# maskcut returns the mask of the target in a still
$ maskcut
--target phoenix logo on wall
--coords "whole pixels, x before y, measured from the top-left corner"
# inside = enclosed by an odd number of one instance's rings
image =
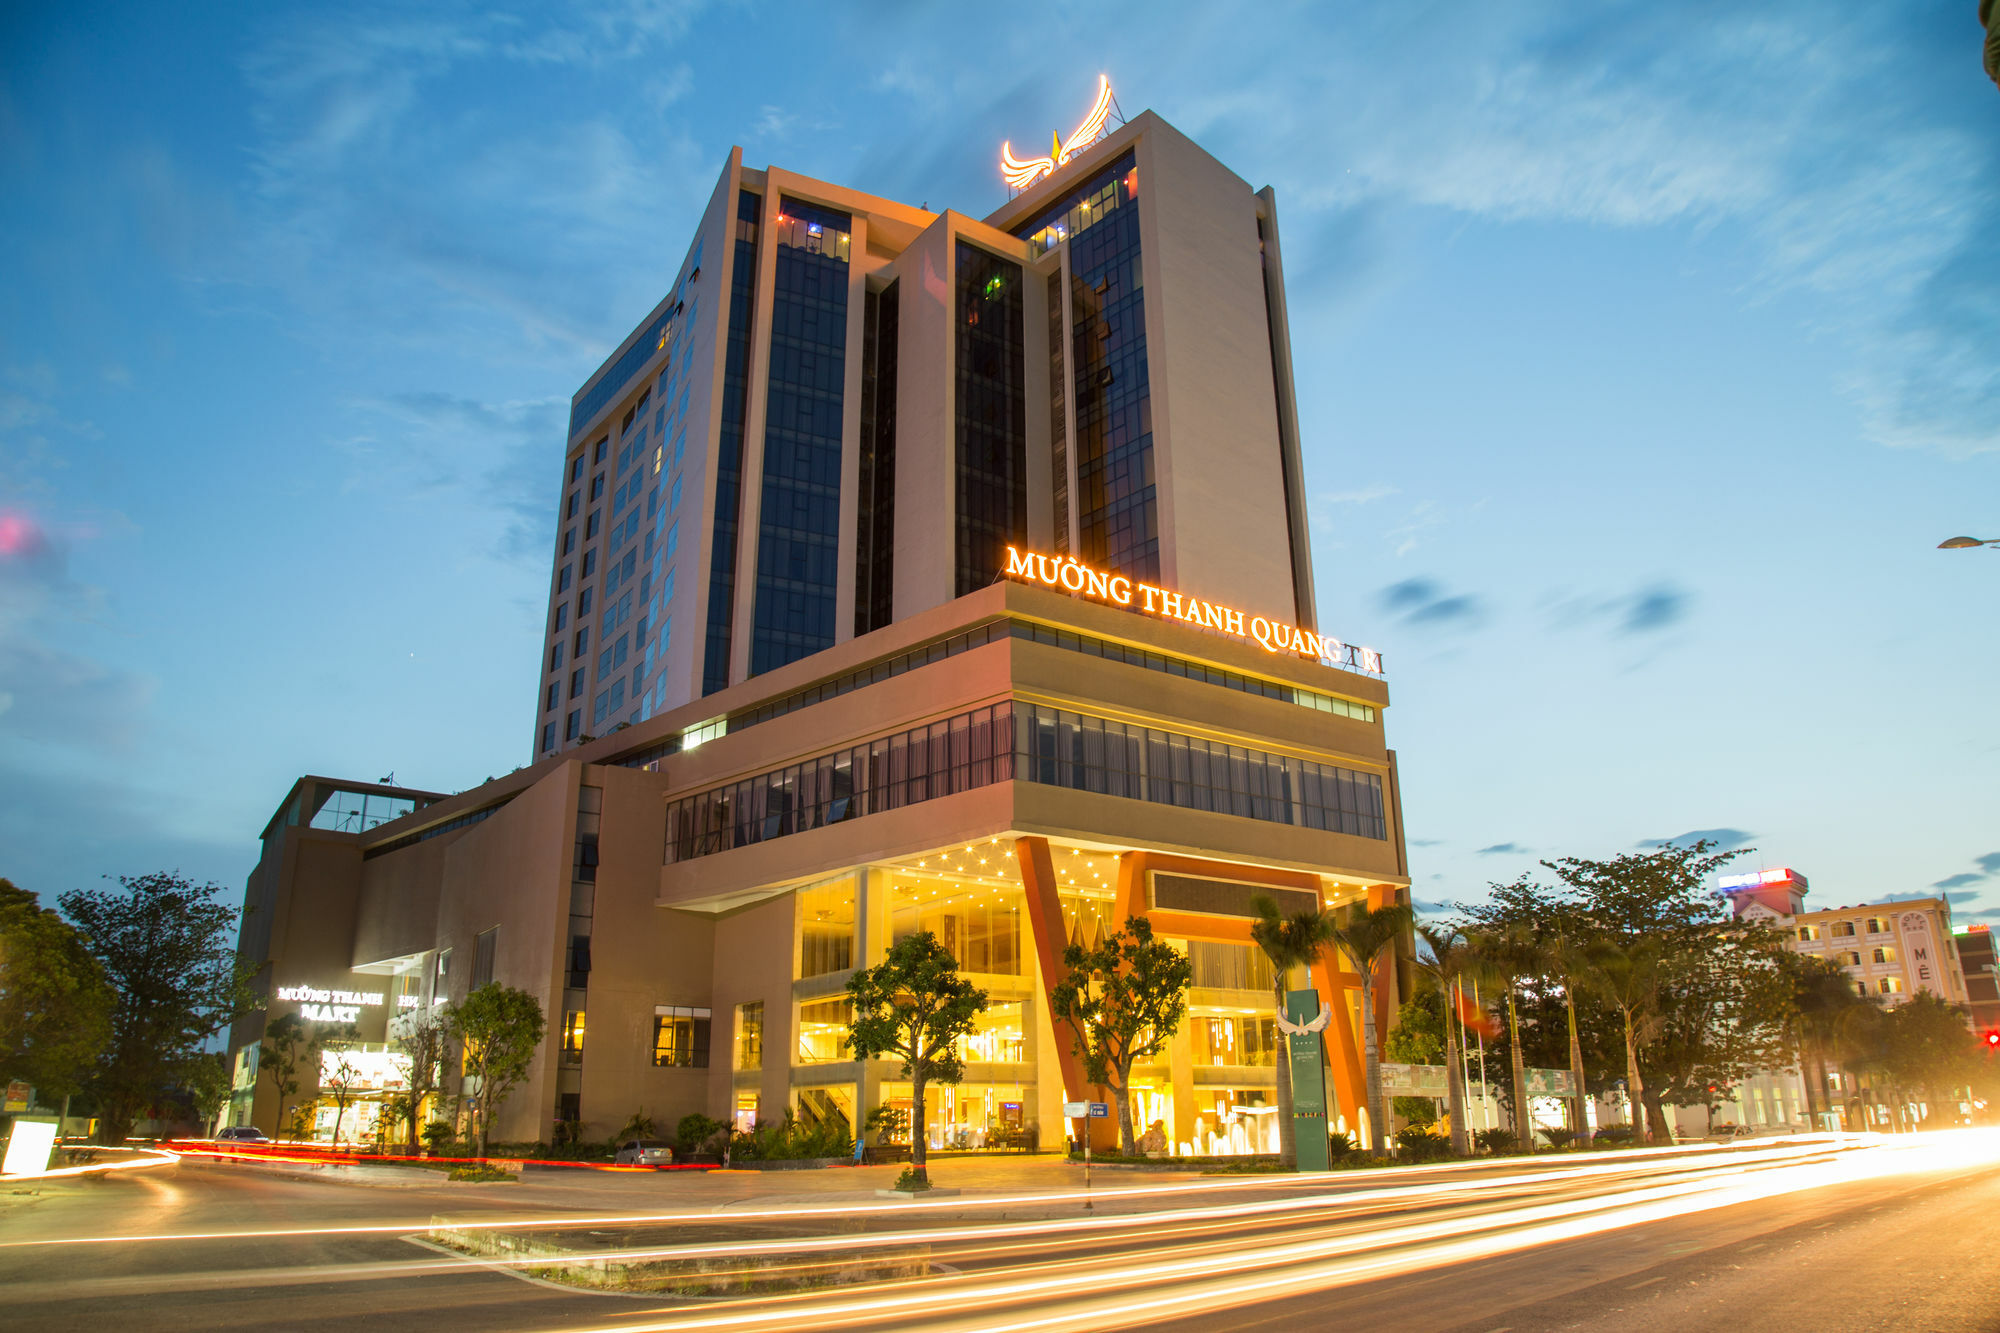
[[[1003,176],[1011,189],[1024,189],[1069,161],[1075,154],[1103,137],[1113,100],[1107,76],[1100,74],[1100,84],[1095,102],[1087,116],[1065,142],[1058,134],[1052,134],[1051,156],[1025,160],[1016,159],[1011,152],[1011,141],[1004,142],[1000,166]]]

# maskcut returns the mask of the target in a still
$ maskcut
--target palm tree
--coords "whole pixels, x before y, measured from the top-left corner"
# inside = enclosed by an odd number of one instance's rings
[[[1792,979],[1792,1015],[1789,1026],[1806,1086],[1809,1112],[1828,1112],[1826,1062],[1840,1040],[1846,1015],[1857,1006],[1866,1006],[1868,1002],[1856,994],[1848,974],[1831,960],[1789,952],[1781,956]]]
[[[1317,906],[1285,916],[1271,897],[1259,894],[1251,902],[1258,919],[1251,924],[1251,936],[1272,962],[1274,998],[1278,1015],[1285,1012],[1287,974],[1298,966],[1308,969],[1334,937],[1334,918],[1322,907]],[[1288,1042],[1281,1039],[1276,1061],[1279,1114],[1280,1160],[1286,1167],[1297,1167],[1297,1154]]]
[[[1379,959],[1410,931],[1414,918],[1410,906],[1394,904],[1370,909],[1356,906],[1344,922],[1333,927],[1334,938],[1355,964],[1362,990],[1363,1040],[1371,1150],[1380,1154],[1386,1142],[1374,998],[1376,965]]]
[[[1459,1157],[1469,1154],[1469,1137],[1466,1130],[1464,1074],[1458,1026],[1456,1022],[1460,985],[1478,969],[1479,960],[1463,929],[1453,925],[1419,926],[1415,929],[1420,943],[1416,965],[1436,985],[1444,999],[1447,1079],[1447,1106],[1451,1151]]]
[[[1635,1132],[1645,1142],[1642,1115],[1644,1088],[1637,1057],[1639,1049],[1656,1035],[1660,1022],[1655,1006],[1661,986],[1662,946],[1653,939],[1640,939],[1625,945],[1602,939],[1585,948],[1587,970],[1584,980],[1618,1010],[1623,1021],[1627,1068],[1628,1093]]]
[[[1480,958],[1485,972],[1503,986],[1510,1039],[1510,1059],[1513,1095],[1514,1131],[1521,1148],[1533,1148],[1533,1127],[1526,1094],[1525,1059],[1521,1041],[1517,996],[1520,983],[1541,973],[1543,951],[1525,930],[1515,926],[1507,926],[1496,930],[1481,932],[1473,937],[1473,948]]]
[[[1575,996],[1588,965],[1584,950],[1584,932],[1572,921],[1559,921],[1542,947],[1544,972],[1561,982],[1566,1013],[1569,1058],[1575,1094],[1571,1100],[1572,1130],[1577,1146],[1588,1148],[1591,1138],[1586,1106],[1587,1094],[1575,1002]]]

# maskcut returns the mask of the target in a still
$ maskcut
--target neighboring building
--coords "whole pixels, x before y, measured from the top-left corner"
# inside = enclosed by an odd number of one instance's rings
[[[909,932],[932,930],[992,998],[966,1048],[966,1082],[930,1094],[934,1143],[994,1147],[1060,1143],[1063,1103],[1089,1091],[1046,999],[1063,947],[1142,914],[1193,957],[1191,1016],[1165,1056],[1137,1073],[1138,1121],[1164,1120],[1176,1145],[1211,1150],[1275,1145],[1271,976],[1248,934],[1257,893],[1290,907],[1408,901],[1402,818],[1379,656],[1316,635],[1273,204],[1149,113],[1077,153],[986,221],[909,209],[731,157],[674,293],[578,397],[566,460],[549,648],[534,765],[454,796],[305,779],[272,822],[248,896],[245,956],[267,964],[273,1015],[303,1003],[359,1009],[368,1041],[490,979],[535,993],[551,1020],[546,1049],[495,1125],[496,1139],[547,1139],[562,1122],[601,1138],[641,1108],[664,1126],[684,1115],[859,1120],[910,1095],[891,1064],[847,1058],[845,981]],[[1335,1127],[1359,1127],[1358,976],[1315,969],[1328,1003]],[[315,817],[323,787],[410,803],[391,823],[345,831]],[[231,1034],[246,1084],[234,1117],[272,1128],[276,1101],[253,1067],[262,1014]],[[1408,951],[1384,965],[1378,1012],[1385,1031],[1411,981]]]
[[[1857,995],[1891,1008],[1923,990],[1964,1008],[1968,1003],[1967,980],[1952,933],[1949,902],[1942,897],[1895,900],[1849,907],[1807,910],[1803,901],[1809,889],[1806,877],[1787,867],[1720,878],[1717,887],[1740,919],[1761,921],[1785,933],[1787,947],[1798,953],[1829,959],[1844,968]],[[1733,1123],[1752,1126],[1795,1123],[1803,1127],[1809,1119],[1802,1077],[1793,1071],[1761,1071],[1743,1084],[1732,1101]],[[1852,1076],[1837,1066],[1828,1068],[1828,1114],[1843,1119],[1857,1089],[1847,1083]],[[1871,1106],[1867,1114],[1883,1118],[1851,1129],[1889,1124],[1886,1106]]]
[[[993,583],[1010,540],[1312,629],[1315,615],[1275,204],[1150,112],[1110,134],[983,221],[949,211],[934,213],[773,168],[749,170],[734,149],[669,292],[575,395],[559,469],[543,660],[537,688],[532,755],[542,758],[938,606]]]
[[[1892,1007],[1922,989],[1961,1007],[1969,1000],[1953,939],[1950,906],[1944,897],[1901,899],[1851,907],[1806,910],[1802,902],[1808,890],[1805,877],[1785,868],[1723,878],[1717,883],[1739,918],[1764,921],[1786,932],[1789,946],[1797,952],[1826,958],[1844,966],[1858,993]]]
[[[1996,974],[1996,951],[1989,925],[1977,924],[1954,936],[1954,941],[1961,971],[1964,978],[1975,1032],[1983,1034],[2000,1030],[2000,974]]]

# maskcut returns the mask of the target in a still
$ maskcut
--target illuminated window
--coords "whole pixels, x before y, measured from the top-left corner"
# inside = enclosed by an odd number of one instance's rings
[[[1877,992],[1884,995],[1897,994],[1903,992],[1903,985],[1901,979],[1896,977],[1884,977],[1877,980]]]
[[[1021,1063],[1026,1061],[1025,1044],[1026,1023],[1024,1005],[1019,1000],[990,1003],[975,1017],[973,1031],[957,1040],[957,1052],[963,1061],[989,1063]]]
[[[1877,946],[1872,951],[1873,961],[1877,964],[1893,964],[1897,962],[1897,952],[1893,946]]]
[[[471,989],[476,989],[492,983],[497,949],[497,937],[498,927],[496,926],[478,934],[475,939],[475,955],[470,982]]]
[[[1839,954],[1839,960],[1843,965],[1851,967],[1859,967],[1862,961],[1860,953],[1852,951]]]
[[[1192,1063],[1197,1066],[1248,1066],[1269,1067],[1274,1064],[1278,1041],[1275,1019],[1270,1017],[1242,1016],[1198,1016],[1190,1020],[1192,1047]]]
[[[762,1001],[737,1005],[736,1010],[736,1055],[734,1068],[741,1070],[761,1069],[763,1064],[764,1007]]]
[[[800,943],[799,977],[808,978],[848,969],[854,966],[855,884],[851,877],[831,884],[800,891],[797,897]]]
[[[653,1062],[655,1066],[669,1067],[708,1068],[710,1052],[711,1010],[704,1007],[655,1006]]]
[[[1801,925],[1797,931],[1797,938],[1802,941],[1814,941],[1822,938],[1819,928],[1813,925]]]
[[[1879,917],[1871,917],[1866,920],[1866,929],[1869,934],[1880,934],[1889,932],[1890,926],[1887,919]]]
[[[1834,922],[1831,928],[1831,934],[1837,938],[1853,937],[1856,933],[1855,924],[1849,921]]]
[[[585,1012],[578,1010],[567,1011],[563,1020],[561,1054],[562,1063],[568,1065],[580,1065],[583,1053]]]
[[[802,1065],[845,1061],[852,1058],[849,1042],[849,1026],[852,1016],[852,1001],[837,999],[802,1004],[800,1008],[797,1062]]]

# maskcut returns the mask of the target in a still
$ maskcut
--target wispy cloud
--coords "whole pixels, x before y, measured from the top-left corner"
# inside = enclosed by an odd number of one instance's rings
[[[1964,888],[1971,885],[1984,883],[2000,876],[2000,851],[1975,856],[1973,860],[1976,870],[1956,873],[1933,883],[1932,888],[1949,890]]]
[[[1482,856],[1491,855],[1532,855],[1532,849],[1511,841],[1489,845],[1478,849],[1477,854]]]
[[[1692,614],[1693,594],[1673,584],[1661,581],[1645,584],[1630,591],[1611,595],[1556,593],[1543,602],[1555,627],[1568,629],[1597,629],[1616,638],[1631,638],[1658,634],[1684,622]]]
[[[1670,847],[1689,847],[1701,840],[1714,844],[1713,851],[1732,851],[1747,848],[1751,845],[1756,835],[1741,829],[1726,826],[1693,830],[1667,838],[1644,840],[1635,845],[1642,851]]]
[[[1450,627],[1471,627],[1483,621],[1485,613],[1480,599],[1470,594],[1449,592],[1434,579],[1418,577],[1388,585],[1378,592],[1377,601],[1383,610],[1412,625]]]

